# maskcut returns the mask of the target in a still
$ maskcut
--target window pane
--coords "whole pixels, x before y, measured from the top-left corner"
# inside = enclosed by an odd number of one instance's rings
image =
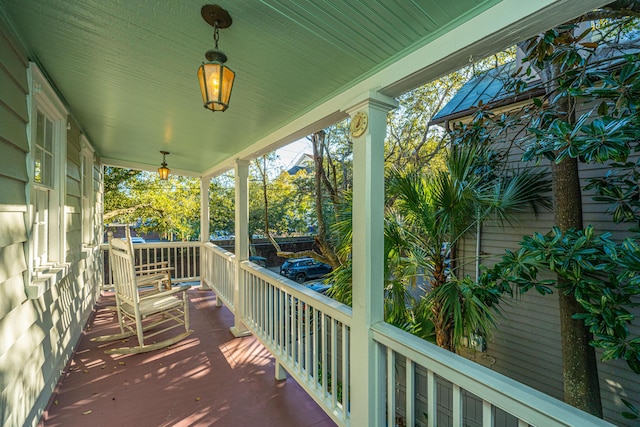
[[[34,181],[48,186],[52,186],[54,169],[53,154],[54,149],[53,146],[53,122],[46,117],[42,112],[38,110],[37,114],[36,133],[35,138],[36,144],[34,148]]]
[[[44,147],[46,151],[51,152],[53,152],[53,123],[47,118],[45,118],[45,137],[44,141],[45,143]]]
[[[41,147],[44,147],[44,121],[45,119],[43,114],[40,110],[37,113],[37,118],[36,139],[36,144]]]
[[[52,172],[53,170],[53,155],[49,153],[43,153],[44,168],[42,176],[43,178],[43,184],[50,186],[52,186],[53,182]]]
[[[35,218],[34,225],[35,255],[38,266],[47,262],[48,234],[48,216],[49,194],[49,190],[37,189],[35,191]]]
[[[42,164],[42,150],[38,147],[36,147],[34,151],[34,181],[37,183],[43,183],[42,170],[43,165]]]

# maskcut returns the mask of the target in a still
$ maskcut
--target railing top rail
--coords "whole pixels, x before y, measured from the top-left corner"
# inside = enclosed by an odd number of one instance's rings
[[[205,249],[206,249],[218,252],[220,256],[230,259],[234,259],[236,255],[226,250],[221,247],[214,244],[210,242],[208,242],[204,245]]]
[[[138,243],[134,243],[133,247],[134,251],[137,249],[158,248],[162,248],[166,247],[171,248],[192,247],[196,247],[201,246],[202,242],[196,241],[190,241],[186,242],[158,242]],[[108,243],[101,243],[100,248],[104,250],[108,250]]]
[[[255,276],[279,288],[284,290],[295,298],[309,304],[314,307],[319,309],[324,313],[344,324],[350,327],[352,315],[352,309],[348,306],[290,280],[270,270],[248,261],[241,262],[241,269],[249,272]]]
[[[536,425],[613,426],[609,423],[557,400],[541,392],[434,345],[384,322],[380,322],[372,327],[375,340],[432,371],[436,374],[470,392],[484,400],[518,417],[529,424]]]

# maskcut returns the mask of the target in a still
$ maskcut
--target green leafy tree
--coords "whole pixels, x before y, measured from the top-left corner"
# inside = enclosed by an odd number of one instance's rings
[[[156,173],[130,171],[118,168],[107,168],[105,172],[105,221],[114,220],[127,224],[139,224],[139,230],[143,233],[156,232],[166,239],[193,240],[198,238],[200,229],[199,222],[199,183],[198,179],[171,175],[167,181],[160,181]]]
[[[235,221],[235,191],[233,179],[226,175],[222,175],[211,180],[209,184],[210,196],[209,204],[210,220],[210,229],[212,233],[218,232],[227,235],[233,234]]]
[[[559,292],[564,388],[564,398],[567,403],[598,416],[602,416],[596,360],[594,347],[604,348],[603,359],[624,358],[632,369],[638,373],[638,339],[629,336],[629,325],[634,318],[630,311],[633,296],[638,294],[637,235],[633,235],[622,244],[615,244],[607,234],[598,234],[590,227],[584,228],[582,216],[582,190],[578,173],[579,162],[608,164],[612,170],[603,177],[593,180],[587,188],[596,190],[597,200],[613,204],[613,218],[616,222],[627,220],[636,223],[638,162],[628,162],[629,154],[638,151],[637,142],[640,138],[636,99],[640,85],[637,55],[624,54],[635,45],[625,34],[637,27],[634,20],[640,10],[640,3],[635,1],[618,1],[522,43],[529,64],[512,81],[514,87],[527,90],[534,82],[533,76],[538,76],[545,95],[535,100],[517,120],[530,132],[515,141],[526,148],[524,160],[550,159],[554,189],[554,217],[556,227],[547,234],[537,234],[521,242],[519,252],[510,252],[483,280],[503,280],[520,291],[532,289],[548,294],[554,286]],[[576,108],[579,104],[594,105],[586,113],[576,116]],[[578,25],[590,19],[601,19],[594,28]],[[538,277],[542,271],[552,272],[556,278],[543,280]],[[496,121],[502,129],[506,126],[504,119]]]

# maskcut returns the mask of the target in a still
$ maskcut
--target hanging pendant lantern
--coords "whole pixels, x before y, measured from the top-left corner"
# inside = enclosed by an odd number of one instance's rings
[[[166,155],[170,154],[169,152],[165,151],[160,151],[161,154],[163,154],[163,161],[160,168],[158,168],[158,173],[160,180],[167,180],[170,172],[170,170],[167,166],[166,159]]]
[[[206,52],[205,56],[209,63],[203,63],[199,68],[197,73],[199,81],[204,107],[213,111],[225,111],[228,107],[235,76],[234,72],[224,64],[227,60],[227,56],[223,52],[218,49],[219,29],[228,28],[232,22],[231,18],[227,11],[216,5],[206,5],[200,10],[205,21],[214,27],[214,34],[215,48]]]

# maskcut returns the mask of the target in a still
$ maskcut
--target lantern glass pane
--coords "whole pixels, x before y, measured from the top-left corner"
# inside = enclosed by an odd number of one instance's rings
[[[225,106],[228,106],[230,97],[235,75],[233,71],[226,67],[224,67],[222,77],[222,87],[223,89],[221,95],[221,101]]]
[[[205,85],[206,80],[205,79],[205,73],[204,64],[198,68],[198,72],[197,73],[199,81],[201,93],[203,100],[203,104],[206,104],[207,100],[207,97]]]

